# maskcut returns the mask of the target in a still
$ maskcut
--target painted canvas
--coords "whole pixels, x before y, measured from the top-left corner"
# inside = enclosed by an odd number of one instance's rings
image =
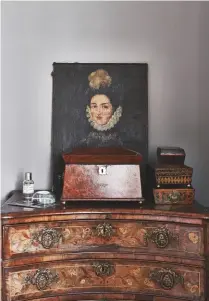
[[[52,153],[53,183],[55,187],[59,186],[59,180],[63,171],[62,153],[70,152],[73,148],[80,147],[122,147],[137,151],[143,155],[143,164],[147,164],[148,152],[148,66],[144,63],[127,64],[87,63],[54,63],[52,75],[53,81],[52,122]]]

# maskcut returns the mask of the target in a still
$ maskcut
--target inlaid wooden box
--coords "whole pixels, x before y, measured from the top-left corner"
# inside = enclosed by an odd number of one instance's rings
[[[195,189],[191,187],[189,188],[184,188],[177,186],[176,187],[164,188],[154,188],[153,191],[154,199],[156,204],[191,204],[194,202],[195,194]]]
[[[119,148],[82,148],[80,149],[76,149],[71,153],[63,154],[63,158],[65,163],[63,186],[61,201],[64,202],[72,200],[137,200],[142,200],[141,178],[140,171],[140,163],[142,160],[141,154],[127,149]]]
[[[155,166],[155,178],[157,187],[159,187],[162,185],[186,185],[189,187],[191,186],[192,180],[193,168],[185,165],[173,165],[159,164]]]

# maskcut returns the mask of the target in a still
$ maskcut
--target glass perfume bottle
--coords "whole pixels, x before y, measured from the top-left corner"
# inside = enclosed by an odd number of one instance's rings
[[[23,193],[24,199],[29,200],[31,199],[34,193],[34,181],[32,179],[32,173],[30,172],[26,172],[25,174],[25,178],[23,182]]]

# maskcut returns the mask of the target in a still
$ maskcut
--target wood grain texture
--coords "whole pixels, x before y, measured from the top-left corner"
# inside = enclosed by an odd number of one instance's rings
[[[24,255],[16,258],[12,258],[8,260],[4,260],[2,265],[4,268],[16,266],[22,266],[30,264],[42,263],[56,261],[76,260],[83,259],[87,259],[89,260],[106,258],[111,260],[116,259],[125,261],[128,260],[140,260],[154,262],[162,262],[170,264],[176,264],[191,265],[196,267],[205,269],[205,261],[195,258],[179,257],[155,254],[151,255],[145,251],[145,253],[129,252],[120,249],[116,250],[113,245],[111,248],[99,248],[96,250],[90,247],[90,248],[84,252],[70,252],[63,254],[54,253],[46,255],[33,254],[35,256],[26,256]]]
[[[80,293],[75,294],[71,294],[66,296],[48,297],[49,298],[34,299],[31,301],[81,301],[85,300],[94,301],[98,300],[99,301],[116,301],[114,300],[123,301],[131,301],[135,300],[140,301],[154,301],[153,296],[144,296],[146,295],[140,296],[142,295],[137,294],[137,296],[132,294],[114,294],[108,293],[110,294],[95,292],[97,293],[79,294]],[[173,301],[173,299],[168,300],[168,299],[165,301]],[[158,301],[162,301],[160,300],[158,299]]]
[[[181,225],[173,223],[165,223],[163,224],[155,222],[143,222],[121,221],[122,222],[101,220],[99,221],[56,222],[38,223],[40,224],[33,223],[26,225],[5,226],[3,241],[5,247],[3,251],[4,258],[16,258],[24,255],[40,255],[61,253],[74,252],[78,251],[83,252],[88,251],[90,248],[95,251],[102,248],[104,250],[110,247],[115,248],[116,252],[120,249],[129,252],[146,252],[151,254],[178,255],[185,256],[194,258],[195,257],[204,255],[203,228],[195,226]]]
[[[172,298],[156,297],[155,300],[156,301],[176,301],[176,299]]]
[[[63,156],[64,162],[67,164],[122,164],[140,164],[142,160],[143,159],[141,154],[137,152],[123,148],[109,148],[103,147],[101,148],[87,148],[89,149],[81,148],[77,148],[73,149],[71,153],[64,153]]]
[[[110,200],[114,199],[122,200],[124,199],[129,200],[134,199],[138,199],[142,198],[140,167],[137,165],[129,165],[125,164],[121,165],[89,165],[67,164],[65,167],[64,178],[64,182],[62,195],[61,200],[66,201],[74,199],[79,200]],[[100,171],[101,169],[105,169],[105,174],[101,174]]]
[[[209,260],[209,209],[196,204],[184,206],[176,205],[160,205],[148,204],[144,206],[140,206],[134,203],[110,203],[98,202],[78,203],[63,205],[57,202],[55,207],[46,209],[27,209],[8,205],[10,201],[23,198],[20,193],[14,193],[11,198],[2,207],[2,238],[3,252],[2,273],[3,301],[70,301],[86,300],[113,301],[117,300],[156,301],[178,301],[182,300],[193,301],[207,301],[208,290]]]
[[[204,271],[200,269],[194,268],[188,266],[162,265],[155,263],[143,262],[143,263],[127,261],[126,263],[114,260],[109,260],[103,259],[103,260],[67,262],[46,264],[35,266],[31,266],[20,268],[5,269],[6,294],[9,296],[8,300],[13,301],[34,297],[44,297],[56,294],[65,294],[71,292],[87,291],[91,292],[95,290],[106,290],[117,293],[120,292],[135,293],[140,292],[145,294],[161,294],[168,296],[183,297],[188,300],[204,296]]]
[[[4,203],[1,209],[1,217],[3,225],[23,222],[28,223],[34,221],[40,222],[41,221],[63,220],[63,215],[65,216],[65,220],[92,219],[115,219],[147,220],[151,220],[175,222],[202,225],[204,220],[209,220],[209,207],[202,206],[196,202],[190,206],[178,205],[154,205],[151,200],[146,200],[146,203],[142,206],[137,203],[123,202],[125,203],[115,202],[103,202],[103,201],[83,203],[82,202],[62,204],[58,199],[54,207],[42,209],[30,209],[22,207],[12,206],[7,204],[17,200],[23,200],[22,192],[15,191],[12,195],[10,199]]]

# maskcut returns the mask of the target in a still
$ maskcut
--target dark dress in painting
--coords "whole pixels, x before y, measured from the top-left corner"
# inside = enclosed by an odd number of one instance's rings
[[[99,132],[95,130],[96,131],[91,131],[86,139],[84,140],[82,145],[81,146],[85,147],[85,146],[90,148],[99,147],[122,147],[123,145],[123,143],[119,135],[116,131],[110,130],[106,132],[99,133]]]

